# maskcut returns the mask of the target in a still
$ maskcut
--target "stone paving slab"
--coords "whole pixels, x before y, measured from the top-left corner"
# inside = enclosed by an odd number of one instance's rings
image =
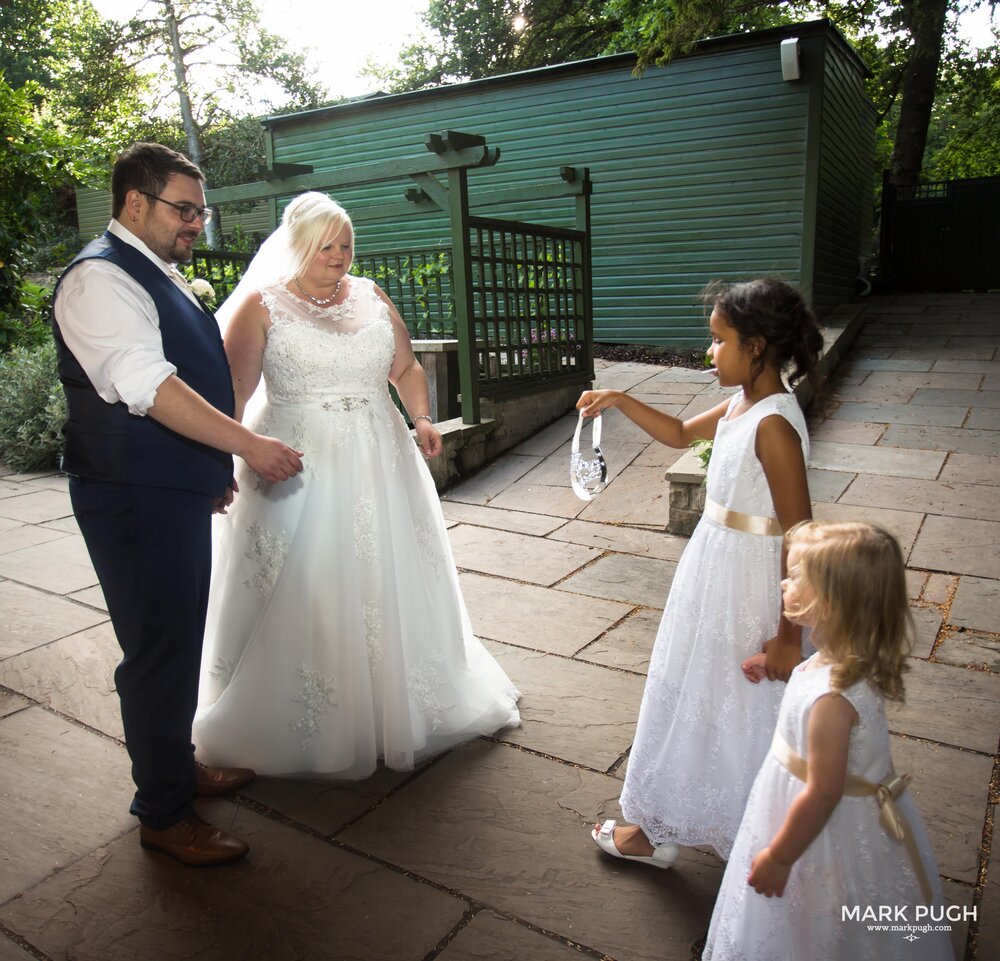
[[[874,474],[897,477],[908,477],[932,479],[937,478],[945,459],[945,454],[939,451],[909,450],[879,446],[874,447],[819,441],[811,443],[808,463],[810,467],[854,473]]]
[[[373,807],[416,774],[412,771],[406,772],[393,771],[379,764],[374,774],[363,781],[342,783],[258,777],[240,792],[242,796],[324,836],[331,837],[352,821]]]
[[[687,452],[687,448],[673,448],[653,441],[646,448],[633,462],[631,466],[636,467],[658,467],[664,470],[671,466]]]
[[[948,617],[948,624],[970,629],[1000,634],[1000,582],[994,579],[966,576],[959,579],[958,586]]]
[[[443,495],[443,499],[473,504],[485,505],[514,481],[523,476],[541,461],[541,457],[508,453],[490,464],[488,469],[482,470],[469,479],[450,489]]]
[[[72,515],[72,508],[68,493],[49,490],[34,490],[16,497],[10,497],[0,500],[0,515],[26,523],[35,524]]]
[[[557,544],[548,540],[527,535],[472,526],[463,524],[450,530],[449,535],[457,566],[462,569],[470,570],[547,586],[551,586],[600,556],[602,551],[577,545]]]
[[[107,605],[104,597],[102,588],[98,585],[68,594],[66,597],[102,611],[107,612]]]
[[[813,503],[813,514],[817,520],[830,522],[857,521],[879,524],[891,533],[900,543],[905,560],[910,554],[923,522],[925,515],[918,513],[871,507],[861,507],[843,504]],[[907,563],[912,567],[923,567],[926,565],[914,561],[911,555]]]
[[[922,594],[929,575],[927,572],[914,570],[907,568],[905,572],[907,591],[907,597],[911,599],[919,599]]]
[[[917,359],[929,359],[935,361],[945,358],[950,361],[989,361],[994,358],[995,347],[988,345],[963,346],[951,345],[947,351],[934,348],[900,347],[896,345],[890,345],[896,348],[891,350],[890,356]]]
[[[964,426],[970,429],[1000,430],[1000,409],[983,407],[979,408],[973,407],[968,419]]]
[[[578,417],[577,413],[573,412],[557,420],[517,446],[517,451],[519,455],[547,457],[573,437]]]
[[[67,533],[79,533],[79,526],[74,516],[71,515],[66,517],[44,522],[40,528]]]
[[[955,452],[949,455],[946,463],[938,479],[947,482],[955,482],[988,485],[994,487],[1000,486],[1000,457]]]
[[[974,407],[986,407],[995,408],[1000,407],[1000,390],[950,389],[922,388],[917,390],[913,397],[913,404],[918,405],[942,405],[946,406],[963,405]]]
[[[0,500],[16,496],[22,496],[30,491],[26,489],[24,485],[12,483],[5,479],[0,479]]]
[[[842,402],[831,416],[836,419],[841,419],[871,423],[895,423],[915,425],[962,427],[968,414],[969,406],[920,406],[913,404],[887,404]],[[941,375],[953,379],[953,374]]]
[[[635,606],[608,600],[570,594],[561,591],[487,577],[464,572],[459,579],[475,635],[538,650],[569,656],[585,646],[629,613]]]
[[[976,430],[965,428],[957,429],[934,427],[921,427],[905,425],[889,425],[878,444],[887,447],[960,452],[979,455],[1000,456],[1000,432],[987,430]]]
[[[688,543],[688,539],[663,532],[604,523],[597,523],[578,519],[567,523],[549,535],[548,540],[561,541],[617,552],[677,561]]]
[[[2,931],[0,931],[0,961],[34,961],[34,955],[30,954],[24,949],[5,937]]]
[[[620,792],[620,781],[519,751],[478,742],[454,752],[343,833],[337,839],[450,888],[459,889],[477,901],[577,943],[614,961],[684,961],[690,957],[690,944],[706,930],[723,869],[719,861],[687,851],[671,871],[658,871],[606,858],[591,844],[589,826]]]
[[[0,575],[22,583],[58,594],[66,594],[96,585],[98,581],[81,535],[60,535],[56,532],[52,532],[58,538],[0,555]]]
[[[476,914],[469,924],[461,930],[453,941],[448,944],[438,957],[442,961],[530,961],[580,961],[581,955],[579,951],[564,940],[531,929],[522,924],[503,918],[491,911],[483,910]]]
[[[13,553],[20,550],[59,539],[65,536],[65,532],[28,524],[4,518],[4,520],[10,527],[0,527],[3,532],[0,538],[0,555]]]
[[[4,758],[5,771],[0,799],[0,818],[3,855],[0,859],[0,905],[101,845],[110,842],[133,827],[136,821],[127,813],[134,792],[129,775],[130,763],[123,746],[86,730],[37,706],[0,719],[0,757]]]
[[[906,703],[902,705],[886,705],[890,731],[988,754],[997,751],[997,734],[1000,721],[1000,676],[911,658],[904,680],[906,688]]]
[[[942,625],[943,615],[938,607],[928,607],[911,605],[910,610],[914,620],[915,632],[914,644],[911,654],[916,657],[925,658],[930,657]]]
[[[664,478],[664,471],[660,468],[646,468],[633,466],[624,471],[600,494],[587,504],[580,516],[580,520],[620,524],[642,525],[660,530],[666,530],[669,516],[669,485]]]
[[[452,501],[442,501],[441,505],[445,519],[450,521],[538,536],[544,536],[566,524],[563,518],[552,518],[545,515],[512,510],[504,510]]]
[[[945,372],[937,372],[895,371],[882,370],[871,372],[865,381],[866,385],[896,388],[944,388],[949,390],[954,388],[956,379],[952,374]],[[969,388],[978,388],[981,375],[969,374],[962,377],[962,383]]]
[[[614,766],[631,745],[645,681],[642,676],[539,652],[490,643],[487,647],[523,694],[519,704],[522,726],[497,732],[495,738],[542,754],[603,772]]]
[[[0,687],[0,718],[4,718],[16,712],[31,706],[33,702],[22,696],[12,691]]]
[[[571,454],[571,444],[567,442],[522,478],[525,483],[559,486],[569,488],[571,484],[569,469]],[[601,447],[607,464],[609,481],[619,476],[648,445],[650,441],[627,441],[611,440],[605,443],[602,437]],[[581,439],[581,447],[589,442],[589,434]]]
[[[952,358],[950,350],[947,357],[943,357],[934,361],[931,370],[963,374],[988,374],[1000,371],[1000,361],[994,360],[960,360]]]
[[[576,497],[570,488],[536,484],[531,484],[524,481],[519,481],[510,485],[502,492],[493,497],[489,505],[501,509],[511,509],[564,518],[574,518],[584,510],[587,504]]]
[[[575,659],[646,674],[651,653],[663,613],[655,610],[637,609],[624,621],[584,648],[576,655]]]
[[[839,471],[830,471],[808,467],[807,474],[808,489],[812,500],[830,503],[836,502],[852,483],[857,475]]]
[[[1000,580],[1000,555],[997,551],[997,546],[1000,542],[1000,523],[982,520],[963,520],[958,523],[950,518],[930,515],[926,518],[909,559],[911,566],[946,572],[975,575]]]
[[[883,477],[860,473],[838,503],[889,508],[960,518],[1000,521],[1000,499],[995,488],[982,485],[954,483],[898,477],[889,485]]]
[[[1000,674],[1000,640],[994,635],[969,631],[959,631],[942,636],[934,655],[935,662]]]
[[[676,566],[674,563],[653,558],[624,555],[609,555],[602,558],[586,569],[560,584],[560,589],[584,595],[622,601],[630,604],[663,609]]]
[[[650,367],[645,370],[640,369],[644,365],[634,364],[619,364],[613,368],[609,368],[602,371],[595,371],[594,389],[612,389],[626,391],[630,390],[652,378],[655,372],[654,368]]]
[[[881,386],[856,385],[848,382],[841,382],[839,378],[830,385],[830,396],[835,400],[840,401],[897,404],[905,404],[909,402],[915,393],[915,388],[889,388]]]
[[[679,416],[690,401],[690,396],[678,395],[643,394],[630,392],[630,396],[655,409],[674,416]]]
[[[60,472],[33,478],[24,482],[27,487],[39,488],[59,491],[68,492],[69,488],[69,480],[68,475]]]
[[[321,961],[420,961],[462,921],[467,902],[243,808],[217,801],[202,808],[208,818],[249,840],[252,854],[235,864],[201,870],[186,868],[160,854],[141,850],[134,831],[119,841],[97,850],[0,911],[0,919],[55,961],[131,961],[166,958],[197,958],[201,961]],[[387,906],[391,906],[391,923],[387,923]]]
[[[939,605],[945,605],[952,599],[957,588],[958,578],[951,575],[939,574],[928,574],[926,585],[921,596],[926,602]]]
[[[0,659],[10,657],[64,636],[80,631],[106,620],[106,615],[44,592],[9,581],[0,582],[0,610],[4,611],[0,624]]]
[[[853,445],[875,445],[886,431],[883,424],[865,422],[841,421],[834,418],[830,418],[815,426],[810,428],[810,437],[813,442],[818,441],[837,442]]]
[[[865,371],[927,371],[931,370],[933,362],[928,359],[923,360],[915,359],[911,360],[863,356],[853,360],[842,369],[848,373],[860,370]],[[840,375],[841,370],[839,367],[836,375]]]
[[[0,661],[0,684],[75,718],[112,737],[119,738],[123,736],[119,702],[114,681],[114,671],[122,656],[109,620],[98,626]]]
[[[895,770],[913,775],[910,788],[928,831],[940,873],[955,880],[974,884],[978,877],[978,862],[989,783],[993,765],[992,758],[914,739],[892,736],[892,751]]]

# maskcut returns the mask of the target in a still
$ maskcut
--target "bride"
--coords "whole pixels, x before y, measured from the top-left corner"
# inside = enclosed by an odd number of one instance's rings
[[[473,634],[462,597],[433,480],[387,390],[392,382],[412,419],[420,448],[427,458],[440,454],[443,439],[431,422],[426,381],[399,313],[374,282],[348,274],[353,260],[353,226],[344,209],[324,195],[311,192],[298,196],[286,209],[282,225],[263,246],[240,285],[220,311],[236,396],[236,416],[302,450],[305,469],[295,478],[272,486],[240,462],[236,503],[218,522],[194,741],[199,759],[210,764],[248,766],[266,775],[359,780],[372,774],[380,757],[391,769],[408,770],[423,759],[467,740],[519,723],[517,689]],[[266,400],[250,403],[263,374]]]

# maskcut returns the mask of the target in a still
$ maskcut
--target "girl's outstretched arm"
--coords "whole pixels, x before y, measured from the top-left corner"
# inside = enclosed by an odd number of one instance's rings
[[[760,851],[753,859],[747,881],[759,894],[782,897],[792,867],[819,834],[842,797],[847,766],[850,731],[859,718],[852,705],[838,693],[830,692],[815,701],[810,714],[807,731],[808,777],[805,788],[792,804],[781,827],[769,846]]]
[[[729,403],[728,399],[705,412],[683,421],[676,417],[657,410],[619,390],[592,390],[583,392],[575,407],[588,417],[596,416],[603,410],[616,407],[654,439],[668,446],[679,448],[687,447],[696,439],[714,439],[717,425],[725,414]]]
[[[763,419],[757,429],[755,451],[767,480],[777,519],[785,532],[801,521],[811,519],[812,515],[805,460],[799,435],[789,421],[777,414]],[[765,671],[769,680],[787,681],[792,670],[801,660],[801,627],[794,625],[781,614],[777,634],[762,646],[766,655]],[[781,566],[782,578],[787,574],[785,552],[783,548]]]

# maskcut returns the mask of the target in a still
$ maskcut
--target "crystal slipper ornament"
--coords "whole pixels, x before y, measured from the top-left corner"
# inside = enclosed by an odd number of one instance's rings
[[[582,427],[585,419],[581,411],[572,442],[570,465],[570,477],[572,488],[577,497],[585,501],[589,501],[607,486],[608,474],[606,462],[600,446],[602,422],[601,414],[593,418],[592,446],[594,457],[586,457],[580,453],[580,440]]]

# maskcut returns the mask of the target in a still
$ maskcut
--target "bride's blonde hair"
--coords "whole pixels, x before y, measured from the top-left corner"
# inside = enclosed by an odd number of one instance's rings
[[[903,674],[907,669],[906,658],[912,645],[913,623],[907,599],[904,559],[897,540],[883,528],[865,523],[822,523],[809,521],[794,526],[784,537],[789,548],[797,543],[802,549],[797,568],[791,574],[813,590],[813,600],[802,608],[788,613],[795,617],[814,613],[814,641],[834,665],[830,678],[833,688],[844,691],[861,679],[867,680],[891,700],[904,700]]]
[[[294,273],[299,273],[305,268],[330,236],[339,236],[343,229],[348,228],[353,245],[354,237],[353,225],[349,216],[343,207],[326,195],[315,191],[310,191],[297,196],[285,209],[282,222],[287,231],[288,245],[294,265]]]

